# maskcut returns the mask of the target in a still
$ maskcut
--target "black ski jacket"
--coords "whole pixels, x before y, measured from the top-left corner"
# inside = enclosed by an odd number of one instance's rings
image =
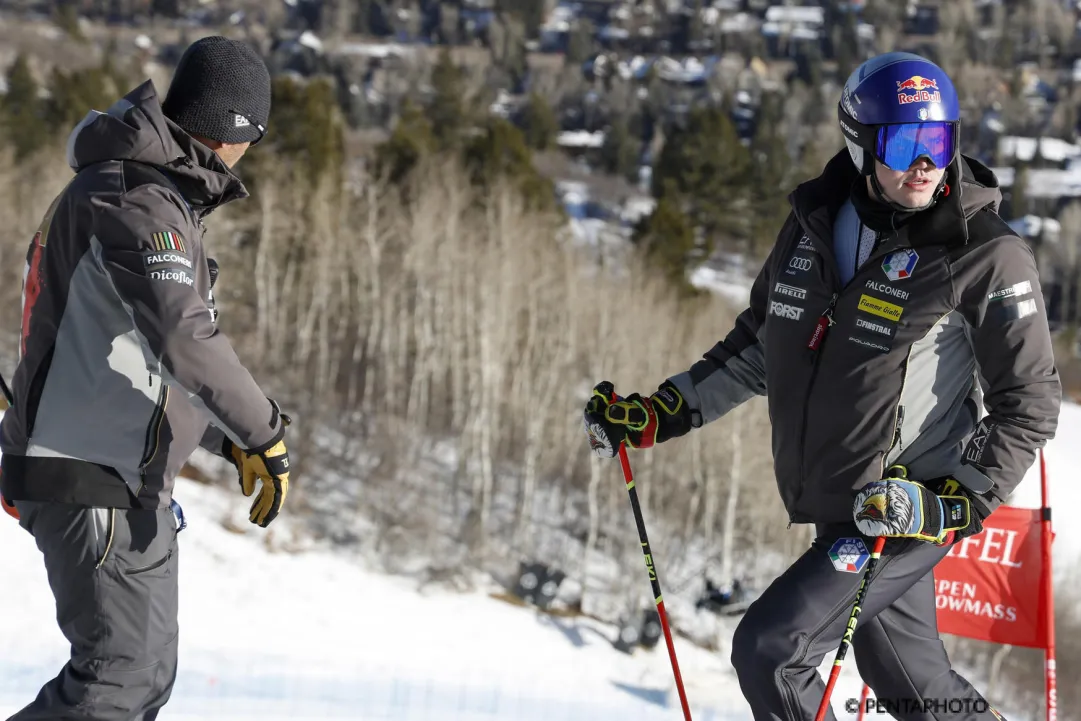
[[[71,132],[67,158],[76,175],[54,201],[31,242],[27,256],[20,361],[13,378],[14,407],[4,415],[0,429],[3,468],[0,489],[7,500],[51,501],[86,506],[160,508],[169,506],[174,478],[198,444],[220,453],[223,434],[245,450],[268,448],[285,435],[279,414],[238,359],[228,339],[217,329],[211,309],[209,269],[202,242],[204,216],[226,203],[248,195],[242,184],[214,152],[197,142],[164,116],[154,87],[148,80],[103,113],[93,111]]]
[[[996,214],[1001,197],[995,175],[978,161],[962,156],[947,170],[946,187],[936,204],[881,238],[873,254],[847,285],[841,285],[833,251],[833,219],[860,178],[844,150],[830,161],[821,176],[799,186],[790,196],[792,211],[751,290],[749,307],[740,314],[732,331],[687,371],[669,378],[708,424],[755,395],[767,395],[777,485],[792,523],[841,522],[851,520],[854,493],[894,463],[906,464],[913,479],[930,479],[952,474],[961,481],[983,475],[994,487],[982,500],[993,511],[1020,482],[1040,447],[1055,433],[1062,396],[1038,273],[1030,247]]]

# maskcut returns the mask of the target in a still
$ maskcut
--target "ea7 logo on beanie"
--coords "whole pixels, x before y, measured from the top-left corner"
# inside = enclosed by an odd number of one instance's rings
[[[251,125],[250,121],[244,116],[236,113],[234,121],[235,127],[246,127]]]

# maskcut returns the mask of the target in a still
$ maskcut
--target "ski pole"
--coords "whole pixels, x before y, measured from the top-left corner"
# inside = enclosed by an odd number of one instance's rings
[[[619,457],[648,572],[660,622],[666,642],[685,719],[691,721],[691,715],[680,672],[660,586],[647,535],[625,445],[621,443],[619,449]],[[613,403],[618,399],[613,388],[611,395]]]
[[[815,721],[824,721],[826,714],[830,707],[830,697],[839,676],[847,650],[850,645],[866,594],[872,575],[885,545],[885,536],[880,536],[876,538],[868,565],[856,595],[856,599],[837,653],[826,687],[824,694],[816,715]]]

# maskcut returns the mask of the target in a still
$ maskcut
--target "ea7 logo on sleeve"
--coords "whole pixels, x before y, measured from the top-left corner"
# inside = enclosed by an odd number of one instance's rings
[[[988,439],[997,424],[987,422],[986,417],[978,425],[969,442],[965,452],[965,460],[974,463],[978,463],[982,464],[984,451]]]
[[[903,311],[902,307],[885,301],[863,293],[860,298],[857,309],[892,321],[899,321]]]
[[[784,295],[799,300],[804,300],[806,297],[807,290],[781,283],[776,283],[774,290],[777,294]]]
[[[768,314],[792,320],[799,320],[802,316],[804,309],[800,307],[786,304],[771,300]]]

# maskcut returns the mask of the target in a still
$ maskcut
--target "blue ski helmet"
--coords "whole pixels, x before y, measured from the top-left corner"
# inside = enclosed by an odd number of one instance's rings
[[[918,158],[926,157],[939,169],[951,164],[958,154],[960,113],[957,94],[950,79],[940,67],[919,55],[903,52],[890,52],[867,60],[850,75],[843,89],[838,107],[839,122],[852,160],[863,175],[872,175],[875,159],[894,170],[906,172]]]

